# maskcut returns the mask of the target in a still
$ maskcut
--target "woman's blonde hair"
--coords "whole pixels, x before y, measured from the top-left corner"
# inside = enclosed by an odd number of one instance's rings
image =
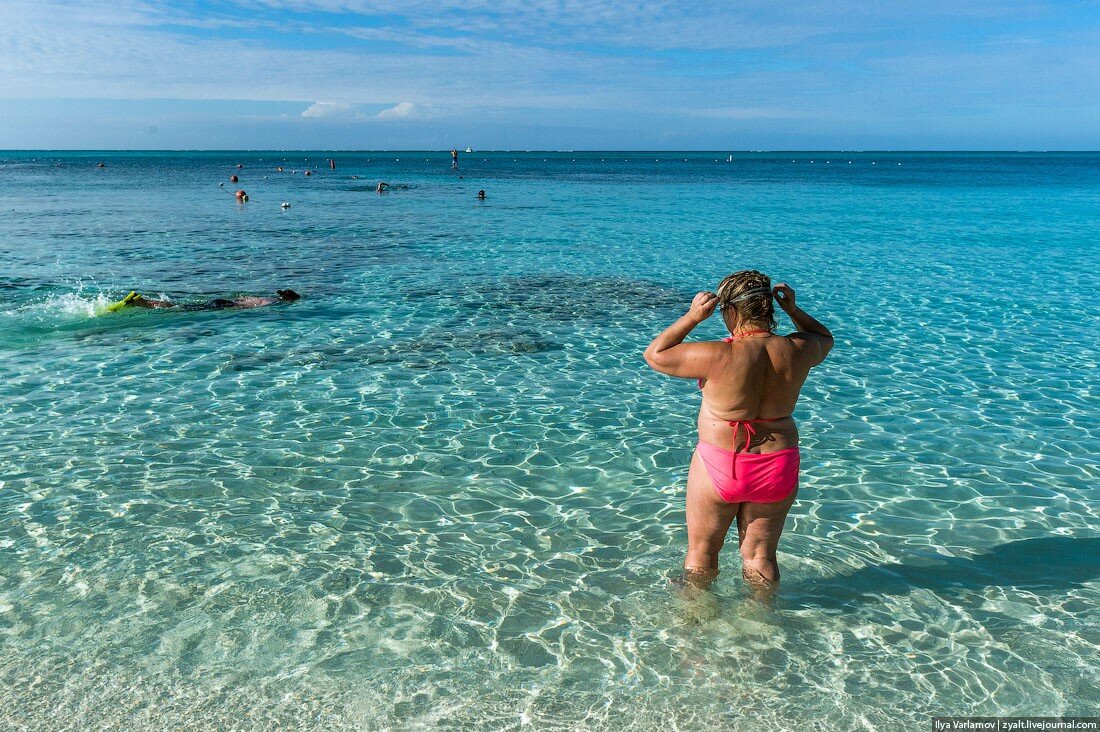
[[[718,304],[726,317],[735,314],[740,321],[765,324],[771,331],[777,327],[770,278],[757,270],[744,270],[733,273],[722,280],[717,289]]]

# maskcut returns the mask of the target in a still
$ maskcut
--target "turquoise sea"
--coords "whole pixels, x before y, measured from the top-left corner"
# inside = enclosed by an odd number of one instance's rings
[[[468,153],[453,172],[448,152],[0,152],[0,728],[18,730],[885,730],[930,728],[932,715],[1097,715],[1100,671],[1100,306],[1100,153],[733,153]],[[803,437],[803,482],[780,549],[783,588],[769,605],[743,588],[735,546],[711,594],[685,601],[668,589],[685,551],[684,488],[699,397],[694,385],[650,372],[640,354],[650,339],[726,273],[755,267],[796,288],[799,303],[838,335],[831,358],[811,375],[796,414]],[[93,313],[131,290],[192,302],[288,287],[303,293],[302,301],[254,311]],[[697,336],[723,336],[714,319]]]

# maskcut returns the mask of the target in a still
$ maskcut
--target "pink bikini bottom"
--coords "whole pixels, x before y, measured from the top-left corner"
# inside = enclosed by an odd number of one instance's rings
[[[800,454],[797,446],[766,454],[738,453],[703,442],[699,442],[696,449],[720,498],[727,503],[751,502],[758,503],[771,503],[783,501],[797,488],[800,461]]]

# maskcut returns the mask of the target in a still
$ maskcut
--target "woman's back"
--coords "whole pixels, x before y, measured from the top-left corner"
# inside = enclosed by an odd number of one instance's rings
[[[734,435],[729,422],[751,420],[759,438],[750,442],[749,452],[769,452],[797,446],[798,434],[792,415],[802,386],[813,363],[806,356],[806,334],[796,333],[786,337],[766,333],[750,335],[712,344],[717,353],[708,377],[701,379],[703,396],[698,423],[700,440],[728,449],[734,449]]]
[[[770,335],[761,337],[757,336],[715,344],[726,352],[718,359],[714,373],[705,380],[703,390],[703,402],[715,416],[729,420],[766,419],[790,415],[794,410],[800,391],[811,366],[803,356],[804,351],[791,336],[786,337]]]

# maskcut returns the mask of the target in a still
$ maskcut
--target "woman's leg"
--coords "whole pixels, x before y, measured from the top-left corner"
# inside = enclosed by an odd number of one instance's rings
[[[688,549],[685,561],[684,579],[697,587],[704,589],[718,576],[718,556],[730,526],[737,515],[741,504],[723,502],[717,494],[700,456],[695,452],[692,458],[688,477],[686,507],[686,515],[688,535]]]
[[[779,582],[780,576],[776,553],[786,517],[795,500],[798,487],[783,501],[774,503],[760,503],[744,502],[737,517],[740,549],[743,563],[743,577],[754,585],[769,589]]]

